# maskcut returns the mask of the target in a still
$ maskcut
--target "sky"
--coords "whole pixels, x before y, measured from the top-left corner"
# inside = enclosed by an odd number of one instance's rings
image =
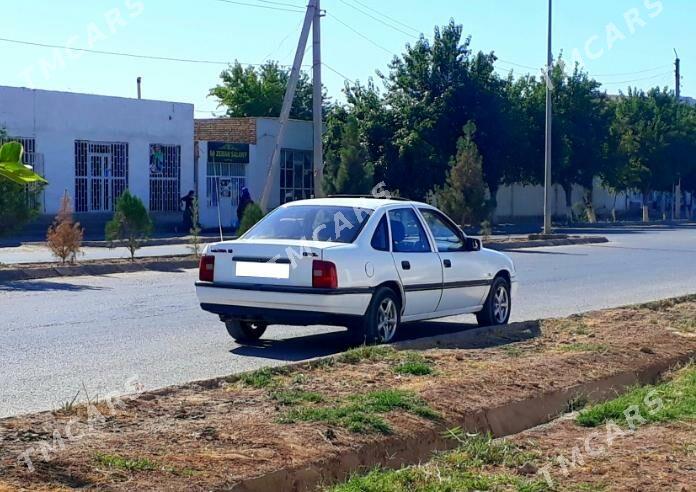
[[[197,117],[215,116],[218,103],[207,94],[229,61],[258,64],[270,59],[291,65],[302,22],[303,0],[1,0],[4,14],[0,37],[0,48],[4,61],[0,85],[129,97],[136,97],[136,77],[143,77],[143,98],[194,103]],[[331,99],[340,101],[345,80],[366,82],[378,69],[386,73],[389,61],[421,34],[431,39],[434,27],[443,25],[454,19],[472,39],[472,50],[496,53],[499,59],[497,67],[500,73],[538,73],[546,58],[547,0],[321,0],[326,15],[322,20],[324,83]],[[569,60],[578,60],[612,94],[630,85],[642,88],[674,86],[674,48],[682,60],[682,95],[696,96],[696,0],[554,0],[553,50]],[[152,60],[73,51],[65,48],[89,49],[149,56],[196,60],[203,63]],[[311,48],[303,61],[311,65]],[[16,42],[55,46],[51,47],[22,44]]]

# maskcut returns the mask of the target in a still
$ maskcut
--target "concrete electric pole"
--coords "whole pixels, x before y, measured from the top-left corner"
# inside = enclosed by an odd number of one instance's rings
[[[552,233],[552,221],[551,200],[552,178],[551,168],[552,148],[552,68],[553,64],[552,43],[552,0],[548,1],[548,40],[547,51],[546,82],[546,131],[545,154],[545,178],[544,201],[544,222],[543,233],[546,235]]]
[[[673,204],[673,218],[679,220],[681,217],[681,178],[679,178],[677,185],[676,183]],[[680,59],[675,48],[675,93],[677,104],[681,104],[680,89],[681,82],[680,67]]]
[[[306,49],[310,30],[314,21],[318,0],[309,0],[300,37],[291,72],[283,103],[279,120],[279,127],[273,152],[268,168],[266,181],[260,203],[260,206],[263,211],[268,211],[268,206],[273,185],[276,181],[280,164],[280,158],[282,143],[283,143],[299,77],[304,54]]]
[[[321,19],[322,15],[320,1],[322,0],[316,0],[313,24],[313,125],[314,137],[313,148],[314,152],[313,156],[314,178],[314,196],[319,197],[324,197],[323,186],[323,117],[322,113],[323,107],[322,78],[321,37]]]

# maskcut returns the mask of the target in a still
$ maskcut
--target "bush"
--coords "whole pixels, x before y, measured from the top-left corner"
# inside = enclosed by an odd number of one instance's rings
[[[49,228],[47,234],[47,243],[55,257],[59,258],[63,264],[68,260],[72,263],[75,261],[76,257],[81,251],[81,246],[84,232],[79,223],[75,223],[73,219],[71,201],[69,195],[66,191],[61,201],[61,206],[53,224]]]
[[[115,207],[115,211],[113,219],[106,224],[105,232],[107,241],[117,241],[129,249],[132,262],[135,257],[135,251],[142,246],[142,241],[149,237],[153,228],[153,223],[142,201],[128,191],[125,191],[117,201]]]
[[[258,205],[254,203],[250,203],[245,210],[237,232],[237,236],[240,236],[246,232],[250,229],[264,217],[264,214],[262,210]]]
[[[36,201],[31,199],[31,194],[35,193],[38,194],[39,190],[29,188],[0,178],[0,236],[6,236],[19,230],[38,215],[38,210],[28,204]]]

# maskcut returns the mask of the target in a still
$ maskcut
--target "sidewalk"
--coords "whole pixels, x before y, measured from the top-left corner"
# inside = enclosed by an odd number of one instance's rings
[[[9,264],[14,265],[32,263],[56,263],[56,259],[46,245],[30,244],[14,247],[0,248],[0,264]],[[78,256],[78,262],[94,260],[128,259],[130,254],[127,248],[122,247],[111,249],[104,247],[96,247],[88,246],[83,248],[84,255]],[[147,246],[136,251],[136,258],[144,258],[181,255],[190,255],[192,251],[191,247],[186,244],[173,245]]]

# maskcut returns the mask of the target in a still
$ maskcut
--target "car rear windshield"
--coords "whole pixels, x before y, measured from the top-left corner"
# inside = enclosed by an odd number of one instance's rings
[[[311,240],[327,242],[352,243],[358,236],[363,226],[370,217],[372,210],[339,206],[296,205],[287,207],[280,207],[267,216],[241,238],[246,240],[259,239]]]

